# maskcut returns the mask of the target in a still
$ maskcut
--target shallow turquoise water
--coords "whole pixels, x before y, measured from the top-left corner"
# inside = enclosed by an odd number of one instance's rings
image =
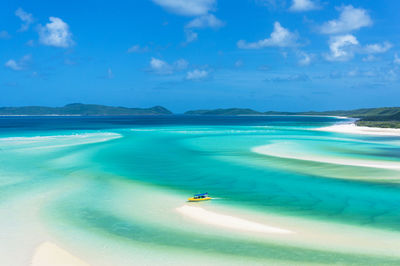
[[[171,248],[176,252],[192,252],[206,257],[212,254],[253,259],[258,262],[267,261],[309,263],[362,263],[368,262],[397,263],[397,259],[313,249],[275,243],[216,236],[206,231],[193,231],[189,228],[182,229],[169,217],[177,214],[167,212],[163,217],[150,200],[136,201],[153,193],[155,200],[160,190],[172,196],[171,207],[179,197],[184,205],[185,198],[193,194],[207,191],[218,200],[207,204],[245,209],[262,214],[273,214],[296,218],[382,230],[395,233],[400,232],[400,170],[317,162],[311,158],[344,158],[351,164],[352,159],[377,163],[400,164],[400,137],[362,136],[314,131],[313,128],[328,126],[341,120],[333,118],[298,117],[197,117],[174,116],[170,117],[84,118],[0,118],[0,205],[3,211],[20,199],[21,208],[28,208],[41,195],[45,195],[34,215],[45,228],[48,235],[66,243],[73,238],[83,240],[98,237],[107,244],[137,247],[149,245],[159,248]],[[289,156],[300,152],[305,160],[260,154],[253,151],[254,147],[277,144],[274,149]],[[147,186],[145,190],[134,191],[135,184]]]
[[[325,164],[310,162],[302,162],[302,167],[312,168],[313,174],[304,174],[285,169],[285,164],[292,164],[291,160],[275,158],[271,159],[251,152],[251,147],[266,144],[273,140],[283,141],[289,138],[298,142],[306,141],[317,143],[311,149],[322,149],[326,153],[330,152],[318,138],[323,136],[325,143],[329,141],[326,135],[306,132],[291,132],[289,137],[285,131],[275,132],[270,131],[245,133],[246,129],[214,129],[205,129],[201,132],[197,129],[191,129],[197,133],[175,133],[175,130],[167,131],[142,131],[125,133],[125,137],[108,144],[94,159],[106,165],[105,169],[129,178],[136,178],[159,185],[186,191],[190,194],[196,192],[207,191],[229,204],[245,204],[256,208],[283,212],[288,214],[310,216],[318,218],[395,229],[400,230],[400,200],[399,185],[385,181],[379,182],[387,171],[379,169],[361,169],[364,167],[354,167],[335,165],[338,171],[345,171],[350,168],[364,180],[352,181],[340,179],[322,178],[318,175],[325,171]],[[369,157],[374,159],[385,149],[390,150],[390,145],[383,144],[370,146],[377,152],[367,156],[341,152],[347,157]],[[359,144],[353,141],[352,146],[357,146],[360,151],[370,147],[365,143]],[[335,145],[348,145],[349,140],[339,141],[334,139]],[[385,160],[399,160],[394,157],[384,157]],[[312,134],[313,140],[307,139]],[[261,162],[254,166],[254,161]]]

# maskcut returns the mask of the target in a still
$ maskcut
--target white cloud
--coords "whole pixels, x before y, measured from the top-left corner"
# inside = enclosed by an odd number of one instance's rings
[[[355,48],[359,43],[355,36],[354,36],[350,34],[346,34],[348,35],[343,35],[331,37],[329,41],[330,54],[326,55],[326,59],[330,61],[345,61],[353,57],[354,55],[354,50]]]
[[[5,66],[13,70],[18,71],[22,70],[26,68],[28,64],[31,59],[31,55],[28,54],[28,55],[23,56],[22,58],[17,61],[13,59],[8,60],[5,64]]]
[[[323,24],[320,28],[321,33],[328,34],[340,34],[345,33],[362,28],[368,26],[372,25],[372,21],[368,13],[365,9],[359,8],[355,8],[351,5],[350,5],[339,8],[340,12],[341,12],[338,19],[329,21]]]
[[[3,30],[1,31],[0,32],[0,39],[10,39],[11,37],[9,33],[7,31]]]
[[[183,70],[187,68],[189,64],[185,59],[177,59],[179,60],[175,61],[173,65],[174,69],[179,70]]]
[[[176,71],[181,71],[187,68],[189,64],[185,59],[180,59],[170,64],[163,60],[152,57],[150,61],[150,67],[151,71],[157,74],[162,75],[167,75],[172,74]]]
[[[399,73],[398,69],[390,69],[388,72],[384,73],[384,77],[382,77],[386,80],[393,81],[399,80]]]
[[[295,46],[297,45],[296,41],[298,37],[297,34],[291,32],[287,29],[281,26],[280,22],[275,22],[274,25],[274,30],[271,34],[270,37],[256,42],[248,43],[246,41],[242,40],[238,41],[237,46],[242,49],[258,49],[266,47],[274,47],[272,46],[281,47],[286,47]]]
[[[396,64],[400,64],[400,58],[397,53],[394,55],[394,61],[392,61]]]
[[[140,45],[134,45],[128,49],[127,52],[130,53],[139,52],[140,50]]]
[[[198,34],[195,32],[191,30],[187,29],[185,31],[186,39],[186,43],[189,43],[197,40],[198,38]]]
[[[19,71],[17,70],[22,70],[22,67],[20,66],[19,65],[15,60],[11,59],[9,60],[5,63],[5,66],[14,70]]]
[[[15,15],[21,19],[23,23],[20,28],[19,31],[24,31],[28,30],[30,26],[34,21],[32,14],[25,12],[22,8],[18,8],[15,12]]]
[[[346,61],[352,58],[355,53],[360,54],[368,54],[364,58],[363,56],[362,61],[367,62],[372,62],[378,59],[374,56],[375,54],[384,53],[391,49],[392,45],[391,43],[387,42],[372,44],[361,46],[355,36],[350,34],[336,36],[330,37],[329,43],[330,53],[324,56],[328,61]]]
[[[223,22],[217,18],[212,14],[209,14],[205,15],[195,18],[186,25],[186,28],[207,28],[207,27],[216,29],[221,27],[224,26],[224,22]]]
[[[189,16],[197,16],[206,15],[210,11],[214,9],[216,1],[214,0],[153,0],[153,2],[161,6],[170,12],[180,15]]]
[[[310,65],[310,64],[312,60],[313,55],[311,54],[306,53],[306,52],[301,51],[297,53],[298,59],[299,57],[298,63],[299,65],[304,66]]]
[[[185,45],[198,39],[198,33],[192,30],[198,28],[211,28],[216,29],[222,27],[225,23],[220,20],[214,15],[209,13],[215,11],[216,0],[151,0],[155,3],[159,5],[168,11],[179,15],[196,17],[188,23],[185,27],[186,42],[183,44]]]
[[[376,60],[376,57],[374,55],[370,54],[369,55],[363,58],[362,59],[363,62],[371,62]]]
[[[72,46],[74,43],[72,39],[72,34],[69,29],[69,25],[59,18],[55,17],[49,17],[50,23],[48,23],[44,26],[40,26],[39,33],[39,41],[45,45],[65,48]]]
[[[130,53],[139,53],[146,52],[150,49],[147,46],[143,47],[142,47],[139,45],[134,45],[128,49],[127,52]]]
[[[186,79],[189,80],[200,80],[204,79],[208,76],[209,72],[205,70],[202,70],[197,69],[187,72]]]
[[[359,75],[359,71],[356,67],[356,69],[354,69],[348,72],[347,75],[351,77],[355,77],[355,76]]]
[[[365,46],[363,50],[364,50],[364,52],[369,54],[382,53],[386,52],[390,49],[391,49],[393,45],[392,44],[388,42],[385,42],[381,44],[370,44]]]
[[[345,74],[349,77],[374,77],[378,75],[378,70],[374,69],[375,70],[359,70],[358,68],[354,68],[356,69],[351,70],[346,73]]]
[[[320,8],[320,6],[311,0],[293,0],[291,7],[289,9],[290,11],[297,12],[306,11],[315,10]]]
[[[217,18],[212,14],[207,14],[195,18],[188,23],[185,27],[186,43],[189,43],[197,40],[198,38],[198,33],[193,31],[192,29],[197,28],[210,28],[217,29],[225,25],[226,24]]]
[[[150,63],[151,70],[158,74],[162,74],[163,75],[168,74],[172,74],[173,73],[172,68],[168,63],[162,60],[152,57]]]

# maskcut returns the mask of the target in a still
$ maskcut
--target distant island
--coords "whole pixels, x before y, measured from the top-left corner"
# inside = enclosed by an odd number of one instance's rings
[[[165,115],[172,114],[172,112],[165,108],[161,106],[156,106],[149,108],[137,108],[117,107],[101,105],[92,104],[72,103],[73,104],[68,104],[62,107],[29,106],[17,107],[0,107],[0,115],[7,116],[16,115],[39,116],[49,116],[53,115],[70,116],[74,115],[87,116],[109,116],[132,115]]]
[[[187,115],[307,115],[330,116],[341,116],[357,118],[356,125],[361,126],[391,128],[400,128],[400,107],[384,107],[382,108],[367,108],[351,110],[321,111],[323,112],[314,111],[300,112],[279,112],[273,111],[261,112],[246,108],[210,109],[212,110],[192,110],[185,113]]]
[[[320,111],[294,112],[286,112],[270,111],[262,112],[247,108],[208,109],[196,110],[191,110],[184,113],[186,115],[238,116],[245,115],[304,115],[327,116],[341,116],[357,118],[356,125],[361,126],[389,128],[400,128],[400,107],[384,107],[382,108],[368,108],[352,110]],[[174,114],[166,108],[161,106],[156,106],[149,108],[136,108],[120,107],[92,104],[73,103],[60,107],[32,106],[12,107],[0,107],[0,115],[5,116],[50,116],[54,115],[65,116],[115,116],[138,115],[169,115]]]

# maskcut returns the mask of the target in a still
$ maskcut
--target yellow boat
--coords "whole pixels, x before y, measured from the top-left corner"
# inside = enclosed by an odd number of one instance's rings
[[[204,193],[200,194],[197,194],[187,200],[190,202],[195,202],[202,201],[211,200],[211,197],[209,197],[208,193]]]

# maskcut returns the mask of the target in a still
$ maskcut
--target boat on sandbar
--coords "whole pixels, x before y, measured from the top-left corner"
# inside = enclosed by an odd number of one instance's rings
[[[196,194],[192,197],[187,200],[190,202],[195,202],[202,201],[211,200],[211,197],[207,194],[209,193],[202,193],[200,194]]]

